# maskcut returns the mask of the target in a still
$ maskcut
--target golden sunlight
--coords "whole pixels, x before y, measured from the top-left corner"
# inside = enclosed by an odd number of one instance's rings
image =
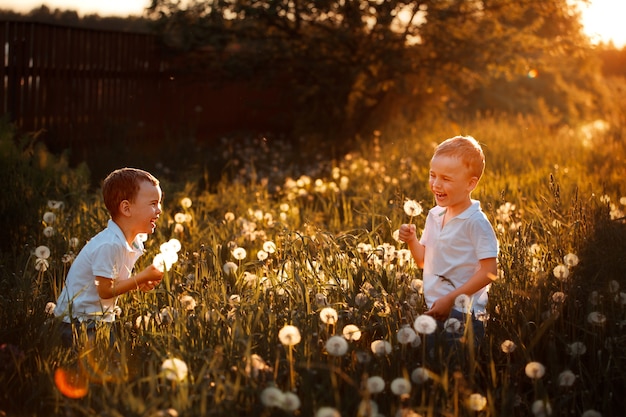
[[[626,29],[624,25],[624,16],[626,16],[626,1],[622,0],[590,0],[587,5],[581,1],[577,2],[581,12],[584,30],[594,44],[612,42],[617,48],[623,48],[626,44]]]

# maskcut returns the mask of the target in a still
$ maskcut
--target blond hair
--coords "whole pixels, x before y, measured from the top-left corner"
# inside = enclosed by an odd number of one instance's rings
[[[480,179],[484,171],[485,165],[485,157],[481,145],[471,136],[455,136],[444,141],[437,146],[434,152],[433,158],[437,156],[446,156],[458,158],[469,171],[471,175]]]
[[[136,197],[139,191],[141,182],[146,181],[156,186],[160,183],[153,175],[144,170],[133,168],[121,168],[110,173],[104,180],[102,188],[103,196],[105,205],[111,216],[114,218],[119,214],[119,206],[122,201],[127,200],[132,203]]]

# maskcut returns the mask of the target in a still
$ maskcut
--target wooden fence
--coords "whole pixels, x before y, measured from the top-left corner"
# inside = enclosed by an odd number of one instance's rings
[[[54,150],[72,149],[78,160],[94,145],[119,145],[120,141],[138,141],[156,143],[184,134],[199,140],[209,140],[230,131],[253,129],[282,129],[280,110],[285,108],[272,91],[255,89],[251,84],[237,83],[215,85],[209,74],[186,70],[179,56],[176,65],[161,52],[155,35],[83,29],[28,22],[0,22],[0,54],[2,61],[0,72],[1,111],[23,132],[42,132],[48,146]]]

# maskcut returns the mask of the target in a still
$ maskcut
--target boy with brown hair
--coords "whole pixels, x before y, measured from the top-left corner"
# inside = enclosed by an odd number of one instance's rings
[[[82,249],[71,266],[65,281],[65,285],[57,301],[55,315],[62,320],[61,335],[63,344],[67,346],[73,345],[73,338],[79,329],[86,329],[88,336],[94,333],[97,324],[114,322],[117,299],[121,295],[134,290],[149,291],[158,285],[163,276],[162,272],[153,265],[132,276],[132,270],[137,259],[142,255],[144,248],[140,234],[153,233],[161,212],[162,192],[157,179],[146,171],[132,168],[123,168],[114,171],[107,176],[103,183],[102,190],[105,205],[111,216],[106,228],[91,239]]]

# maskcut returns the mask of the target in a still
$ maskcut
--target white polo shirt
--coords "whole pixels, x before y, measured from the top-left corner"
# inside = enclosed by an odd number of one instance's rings
[[[63,317],[63,321],[70,322],[70,317],[81,321],[89,319],[106,321],[111,322],[115,320],[114,309],[118,297],[103,300],[99,297],[95,280],[96,276],[113,279],[124,280],[130,279],[132,270],[136,261],[143,252],[143,242],[138,238],[129,246],[121,229],[113,220],[109,220],[107,227],[91,239],[81,250],[71,266],[65,281],[65,285],[57,301],[55,312],[56,317]]]
[[[479,201],[473,199],[471,206],[463,212],[450,220],[443,227],[442,224],[446,209],[437,205],[429,211],[422,236],[420,242],[425,248],[423,275],[424,291],[425,300],[428,308],[432,307],[433,302],[464,284],[479,268],[479,260],[498,256],[498,243],[493,227],[485,215],[481,210]],[[485,313],[488,296],[488,285],[471,296],[472,308],[475,314]]]

